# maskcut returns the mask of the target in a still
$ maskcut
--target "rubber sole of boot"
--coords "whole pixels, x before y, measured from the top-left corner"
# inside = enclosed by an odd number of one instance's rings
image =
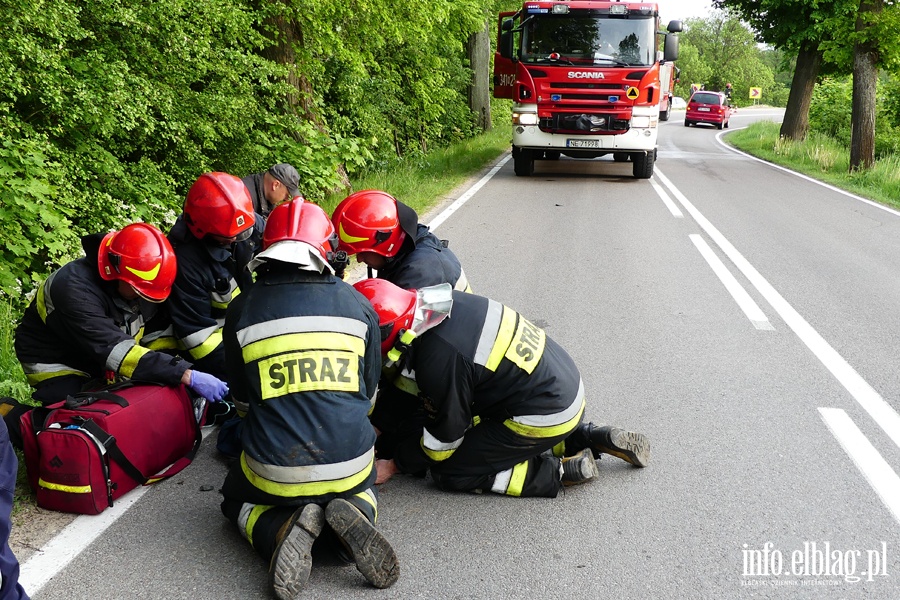
[[[323,528],[325,520],[323,508],[316,504],[309,504],[304,507],[284,538],[276,549],[269,572],[269,583],[275,597],[279,600],[297,600],[309,579],[312,563],[311,549],[315,540]]]
[[[599,470],[591,448],[586,448],[574,456],[563,459],[564,473],[561,480],[564,486],[571,486],[587,482],[599,476]],[[571,476],[565,473],[565,466],[573,464],[577,462],[577,474]]]
[[[616,428],[612,428],[610,432],[610,439],[612,447],[606,447],[600,448],[602,452],[610,454],[628,462],[633,465],[639,467],[646,467],[651,458],[651,454],[649,438],[645,435]]]
[[[327,522],[352,553],[358,570],[375,588],[388,588],[398,580],[400,572],[399,562],[395,553],[389,543],[361,512],[346,500],[336,499],[328,503],[325,512],[325,518]]]

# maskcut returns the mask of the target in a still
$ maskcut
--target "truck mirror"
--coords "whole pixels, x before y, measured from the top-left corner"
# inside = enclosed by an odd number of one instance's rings
[[[675,34],[667,34],[665,38],[664,49],[664,60],[668,62],[677,60],[679,52],[679,36]]]
[[[502,32],[503,31],[509,31],[513,29],[513,19],[508,19],[504,21],[503,21],[501,25]]]
[[[677,33],[683,31],[683,23],[679,20],[671,20],[667,27],[667,31],[671,33]]]
[[[512,59],[513,55],[513,31],[503,31],[500,37],[498,51],[503,58]]]

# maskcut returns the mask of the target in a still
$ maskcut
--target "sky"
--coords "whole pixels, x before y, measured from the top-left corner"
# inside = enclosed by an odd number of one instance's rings
[[[713,10],[711,0],[657,0],[660,12],[661,20],[664,26],[671,20],[679,19],[684,20],[690,18],[700,18],[707,17]]]

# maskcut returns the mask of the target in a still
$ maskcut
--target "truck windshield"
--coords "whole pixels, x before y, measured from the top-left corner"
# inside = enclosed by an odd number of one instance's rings
[[[557,15],[531,15],[522,32],[522,61],[534,63],[559,61],[569,64],[588,64],[600,66],[617,65],[651,65],[655,59],[655,18],[613,19],[599,16]]]

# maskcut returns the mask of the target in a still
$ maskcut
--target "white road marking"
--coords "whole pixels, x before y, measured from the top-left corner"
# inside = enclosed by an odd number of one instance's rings
[[[654,180],[650,179],[650,183],[656,193],[663,201],[674,217],[679,218],[683,218],[683,214],[676,204],[671,199],[662,187]]]
[[[872,418],[888,435],[900,448],[900,416],[881,396],[877,391],[873,388],[809,324],[696,208],[690,202],[657,168],[656,174],[699,225],[774,309],[782,319]]]
[[[897,521],[900,522],[900,478],[860,430],[844,410],[833,408],[821,408],[817,408],[825,423],[889,510]]]
[[[763,312],[700,235],[692,233],[689,237],[741,309],[756,328],[762,330],[775,330]]]
[[[448,207],[428,223],[428,227],[433,231],[448,218],[461,207],[495,175],[511,158],[511,153],[501,159],[490,171]]]

